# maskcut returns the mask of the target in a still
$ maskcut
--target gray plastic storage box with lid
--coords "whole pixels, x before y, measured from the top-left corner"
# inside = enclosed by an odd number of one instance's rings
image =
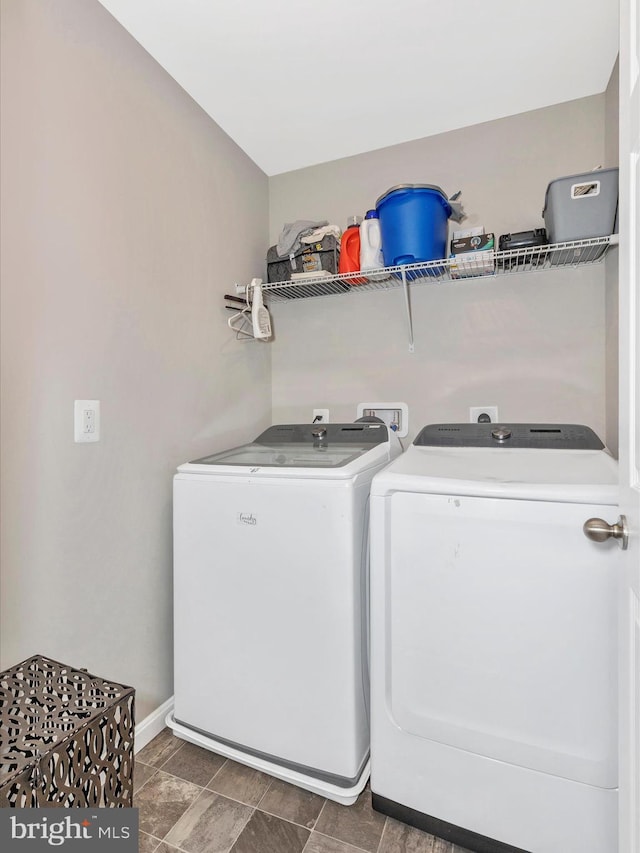
[[[559,178],[550,182],[547,188],[544,208],[542,213],[551,244],[601,237],[612,234],[615,228],[618,199],[618,167],[613,167]],[[594,260],[603,253],[604,247],[600,246],[550,252],[550,262],[555,265],[569,263],[579,260]]]

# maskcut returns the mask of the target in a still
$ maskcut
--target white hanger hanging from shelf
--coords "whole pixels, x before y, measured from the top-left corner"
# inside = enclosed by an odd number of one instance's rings
[[[269,341],[272,337],[271,319],[268,310],[262,301],[262,279],[254,278],[250,285],[240,288],[236,284],[236,291],[244,296],[245,304],[228,319],[228,325],[236,334],[237,340],[256,340]],[[235,301],[234,297],[227,297]]]

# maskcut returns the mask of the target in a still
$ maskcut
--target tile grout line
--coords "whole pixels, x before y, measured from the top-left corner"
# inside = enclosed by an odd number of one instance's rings
[[[187,813],[197,802],[201,797],[203,793],[207,789],[201,788],[198,794],[190,804],[187,807],[183,813],[176,819],[172,825],[167,831],[163,837],[162,842],[172,847],[177,847],[177,849],[182,849],[177,845],[169,844],[166,840],[170,834],[177,825],[183,818]],[[178,776],[173,778],[179,778]]]
[[[385,816],[385,819],[382,832],[376,849],[376,853],[380,853],[382,845],[383,840],[388,826],[388,820],[389,820],[388,816]]]
[[[142,765],[148,767],[153,770],[152,774],[140,785],[138,789],[134,791],[133,796],[137,796],[139,793],[151,779],[155,776],[158,771],[158,768],[156,768],[151,765],[147,765],[142,762],[138,762]]]
[[[253,817],[256,811],[256,807],[250,807],[251,809],[250,813],[237,835],[234,839],[230,846],[224,853],[231,853],[231,851]],[[241,805],[247,805],[246,803]]]
[[[210,788],[206,788],[207,791],[217,796],[230,801],[250,808],[254,811],[258,810],[267,813],[263,809],[259,809],[255,804],[246,802],[242,800],[236,798],[229,795],[215,790]]]
[[[325,798],[322,807],[314,824],[314,828],[317,825],[327,804],[328,800],[329,799]]]
[[[159,767],[154,767],[151,765],[145,765],[154,770],[154,772],[151,777],[144,782],[136,792],[137,794],[153,777],[157,772],[161,771],[166,775],[183,782],[186,782],[204,790],[208,790],[214,793],[219,793],[207,787],[211,783],[226,764],[228,760],[227,758],[224,763],[209,780],[206,785],[202,785],[190,779],[179,776],[165,769],[163,765]],[[234,800],[234,801],[244,805],[251,805],[238,800]],[[235,799],[230,797],[226,797],[229,799]],[[219,794],[223,796],[227,795]]]
[[[341,844],[350,847],[355,851],[358,851],[358,853],[372,853],[372,852],[344,840],[327,834],[328,833],[320,832],[315,829],[311,831],[314,832],[318,835],[329,839],[333,841],[337,841]],[[379,850],[379,843],[376,852]]]
[[[272,786],[275,777],[270,777],[270,781],[255,807],[257,809],[259,809],[260,805],[269,791]],[[268,776],[270,774],[264,774]]]
[[[216,777],[228,763],[229,759],[225,758],[224,762],[223,763],[213,775],[211,778],[204,787],[208,789],[208,785],[210,785]]]
[[[309,827],[269,811],[265,808],[261,808],[261,804],[271,788],[274,781],[280,781],[286,784],[292,784],[273,776],[268,786],[255,808],[257,810],[261,812],[293,824],[311,832],[314,831],[315,826],[319,820],[323,810],[327,802],[327,798],[323,798],[323,802],[319,812],[314,821],[314,827],[309,828]],[[308,792],[318,796],[322,796],[312,792]]]
[[[188,853],[185,848],[167,842],[167,838],[178,823],[205,793],[213,794],[245,807],[250,810],[246,820],[242,824],[240,830],[228,849],[222,853],[229,853],[253,816],[257,809],[256,807],[220,793],[205,787],[197,786],[201,789],[193,801],[183,813],[167,831],[159,843],[163,843],[183,853]],[[167,772],[168,771],[162,771],[168,775],[181,781],[188,781]],[[156,839],[157,836],[150,836]],[[215,778],[216,773],[211,779]],[[195,785],[197,783],[190,783]],[[150,835],[150,833],[145,834]]]
[[[185,745],[186,741],[178,744],[178,745],[165,760],[162,765],[153,765],[141,760],[140,759],[140,763],[147,764],[147,766],[156,766],[156,769],[160,769],[163,765],[173,757],[177,752],[181,750],[184,745]],[[143,751],[141,749],[141,754]]]
[[[157,836],[155,836],[150,833],[144,831],[139,828],[138,831],[140,833],[147,836],[153,840],[157,842],[155,848],[154,846],[153,851],[155,851],[162,842],[162,839],[158,839]]]
[[[184,742],[179,744],[179,745],[165,760],[162,764],[158,766],[158,769],[162,769],[173,757],[185,747],[188,742],[184,740]]]
[[[186,853],[188,852],[182,849],[184,848],[177,847],[173,845],[169,845],[163,840],[161,840],[158,845],[154,849],[151,853],[156,853],[160,846],[164,844],[168,847],[169,847],[176,850],[181,852],[179,853]]]
[[[159,849],[160,845],[165,844],[166,846],[176,850],[180,853],[189,853],[185,849],[174,845],[170,845],[166,843],[163,839],[159,843],[158,847],[154,848],[154,852],[153,850],[152,853],[157,853],[155,852]]]
[[[162,769],[169,759],[167,757],[167,761],[165,761],[161,764],[148,764],[144,761],[137,761],[136,764],[141,764],[145,767],[149,767],[149,768],[157,773],[158,771]],[[174,756],[170,756],[171,758]],[[144,784],[146,785],[146,781]]]
[[[160,842],[161,844],[165,844],[170,847],[174,847],[178,850],[183,850],[183,848],[176,844],[170,844],[167,840],[168,837],[173,831],[183,818],[195,805],[205,792],[207,788],[202,788],[198,785],[200,789],[198,796],[194,798],[193,802],[189,804],[179,817],[169,828],[165,833]],[[180,776],[174,776],[173,779],[180,779]],[[167,776],[171,776],[171,773],[167,773]],[[184,782],[189,780],[182,779],[183,783]],[[215,793],[213,790],[208,793]],[[155,834],[152,838],[156,838]]]
[[[278,814],[256,806],[255,810],[267,815],[274,817],[285,822],[304,829],[310,832],[314,831],[315,824],[318,822],[319,816],[314,819],[314,827],[310,827],[306,825],[299,823],[296,821]]]
[[[183,782],[193,785],[201,789],[196,800],[204,790],[208,792],[224,798],[233,802],[250,808],[253,810],[259,810],[268,814],[272,814],[264,809],[259,809],[258,805],[246,802],[228,794],[220,792],[208,787],[214,780],[223,768],[232,759],[226,759],[225,762],[204,786],[191,780],[172,773],[168,770],[164,769],[164,765],[156,768],[151,765],[145,765],[154,769],[154,773],[141,785],[136,794],[146,786],[149,781],[159,772],[177,780]],[[264,793],[260,799],[260,803],[272,785],[273,779],[272,779]],[[279,815],[272,815],[277,817]],[[239,765],[244,767],[245,765]]]
[[[198,796],[199,797],[201,792],[206,789],[206,788],[188,779],[184,779],[184,778],[171,773],[161,768],[155,768],[155,773],[144,782],[136,792],[136,796],[157,774],[157,773],[161,772],[165,775],[177,780],[181,782],[185,782],[196,787],[200,789]]]

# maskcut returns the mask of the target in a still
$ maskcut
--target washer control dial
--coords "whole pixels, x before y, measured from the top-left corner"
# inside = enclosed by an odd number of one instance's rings
[[[512,433],[510,429],[505,427],[499,427],[491,431],[492,436],[495,441],[502,443],[509,439],[511,437]]]

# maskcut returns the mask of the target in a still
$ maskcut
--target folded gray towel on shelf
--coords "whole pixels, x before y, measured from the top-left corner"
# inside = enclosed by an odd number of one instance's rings
[[[336,224],[327,224],[306,234],[301,236],[301,244],[310,244],[320,242],[327,236],[334,236],[337,242],[340,242],[342,234],[341,229]]]
[[[301,237],[319,228],[327,225],[328,221],[320,221],[298,220],[292,223],[287,223],[284,225],[277,242],[277,252],[279,257],[286,257],[300,248],[301,244]]]

